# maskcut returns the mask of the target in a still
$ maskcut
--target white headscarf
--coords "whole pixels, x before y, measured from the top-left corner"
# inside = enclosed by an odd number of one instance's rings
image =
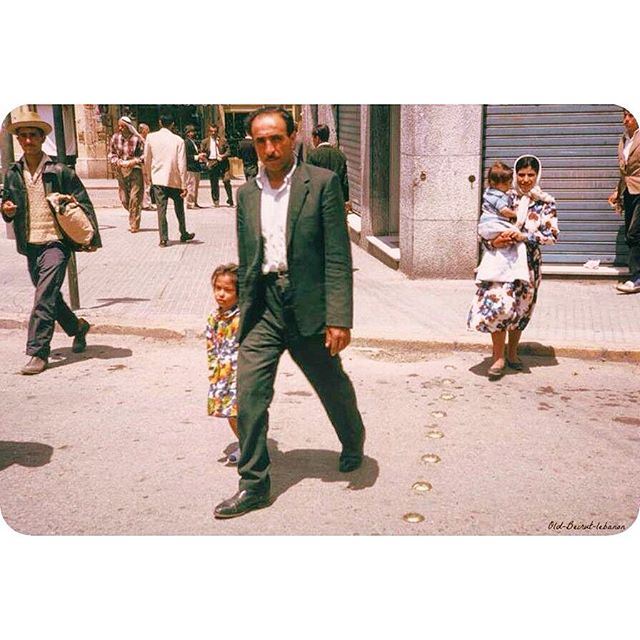
[[[550,195],[541,190],[540,184],[542,165],[539,158],[531,154],[525,154],[518,157],[514,163],[514,170],[512,187],[521,198],[518,204],[516,226],[522,228],[526,220],[529,206],[532,201],[542,201],[548,203],[555,202],[554,198]],[[516,168],[519,161],[524,158],[532,158],[537,161],[539,168],[537,172],[536,181],[535,185],[526,193],[520,189],[517,180],[517,172]]]
[[[119,118],[120,119],[118,120],[124,122],[126,126],[132,135],[136,135],[139,136],[138,132],[134,126],[131,120],[128,116],[123,116]]]

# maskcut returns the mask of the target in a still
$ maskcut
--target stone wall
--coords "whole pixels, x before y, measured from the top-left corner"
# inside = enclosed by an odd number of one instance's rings
[[[482,188],[481,167],[482,121],[482,105],[402,105],[401,112],[400,229],[400,270],[414,278],[470,278],[477,263],[476,227]]]

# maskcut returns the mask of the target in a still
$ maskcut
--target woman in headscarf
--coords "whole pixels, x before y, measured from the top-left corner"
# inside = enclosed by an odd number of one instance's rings
[[[490,241],[482,241],[486,251],[491,251],[522,242],[526,247],[529,281],[518,279],[510,282],[480,281],[468,317],[468,327],[492,335],[493,361],[488,373],[490,379],[499,379],[503,374],[507,365],[516,370],[521,370],[523,365],[517,354],[521,334],[530,321],[535,305],[541,278],[541,244],[554,244],[558,236],[557,214],[554,198],[540,189],[541,166],[539,159],[531,155],[524,155],[516,160],[512,192],[513,207],[517,212],[516,231],[505,231]],[[505,346],[508,334],[507,354],[505,359]]]

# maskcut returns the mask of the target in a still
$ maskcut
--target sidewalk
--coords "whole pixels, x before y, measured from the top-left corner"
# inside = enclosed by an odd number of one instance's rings
[[[178,243],[177,223],[170,204],[168,215],[170,243],[166,249],[159,249],[156,212],[143,211],[141,233],[128,234],[127,214],[118,204],[114,181],[86,180],[97,209],[104,247],[95,254],[78,254],[81,314],[95,325],[93,332],[170,336],[201,335],[208,310],[212,307],[209,276],[218,263],[236,260],[235,209],[227,207],[187,210],[187,227],[197,235],[190,244]],[[490,337],[466,329],[466,317],[475,288],[472,280],[410,280],[402,273],[390,269],[354,245],[355,294],[354,344],[382,348],[387,344],[406,349],[489,349]],[[618,294],[612,281],[583,281],[546,278],[541,287],[536,311],[522,338],[526,353],[640,361],[640,295]],[[34,294],[23,257],[15,253],[15,242],[0,234],[0,284],[3,294],[0,300],[0,326],[26,326]],[[199,202],[204,206],[211,204],[207,181],[200,189]],[[234,190],[243,181],[234,181]]]

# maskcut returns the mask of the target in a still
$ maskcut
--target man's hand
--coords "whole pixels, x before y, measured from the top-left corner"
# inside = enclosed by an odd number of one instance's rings
[[[608,201],[609,205],[619,214],[621,214],[622,210],[619,199],[617,189],[609,196]]]
[[[180,193],[180,197],[184,199],[186,198],[188,193],[187,189],[182,189]]]
[[[339,327],[326,327],[325,336],[325,347],[329,348],[331,356],[334,356],[344,349],[350,342],[350,329]]]
[[[17,205],[10,200],[4,200],[2,203],[2,213],[9,217],[13,217],[15,214],[17,209]]]
[[[352,206],[350,201],[346,201],[344,205],[345,214],[350,214],[352,211]]]

